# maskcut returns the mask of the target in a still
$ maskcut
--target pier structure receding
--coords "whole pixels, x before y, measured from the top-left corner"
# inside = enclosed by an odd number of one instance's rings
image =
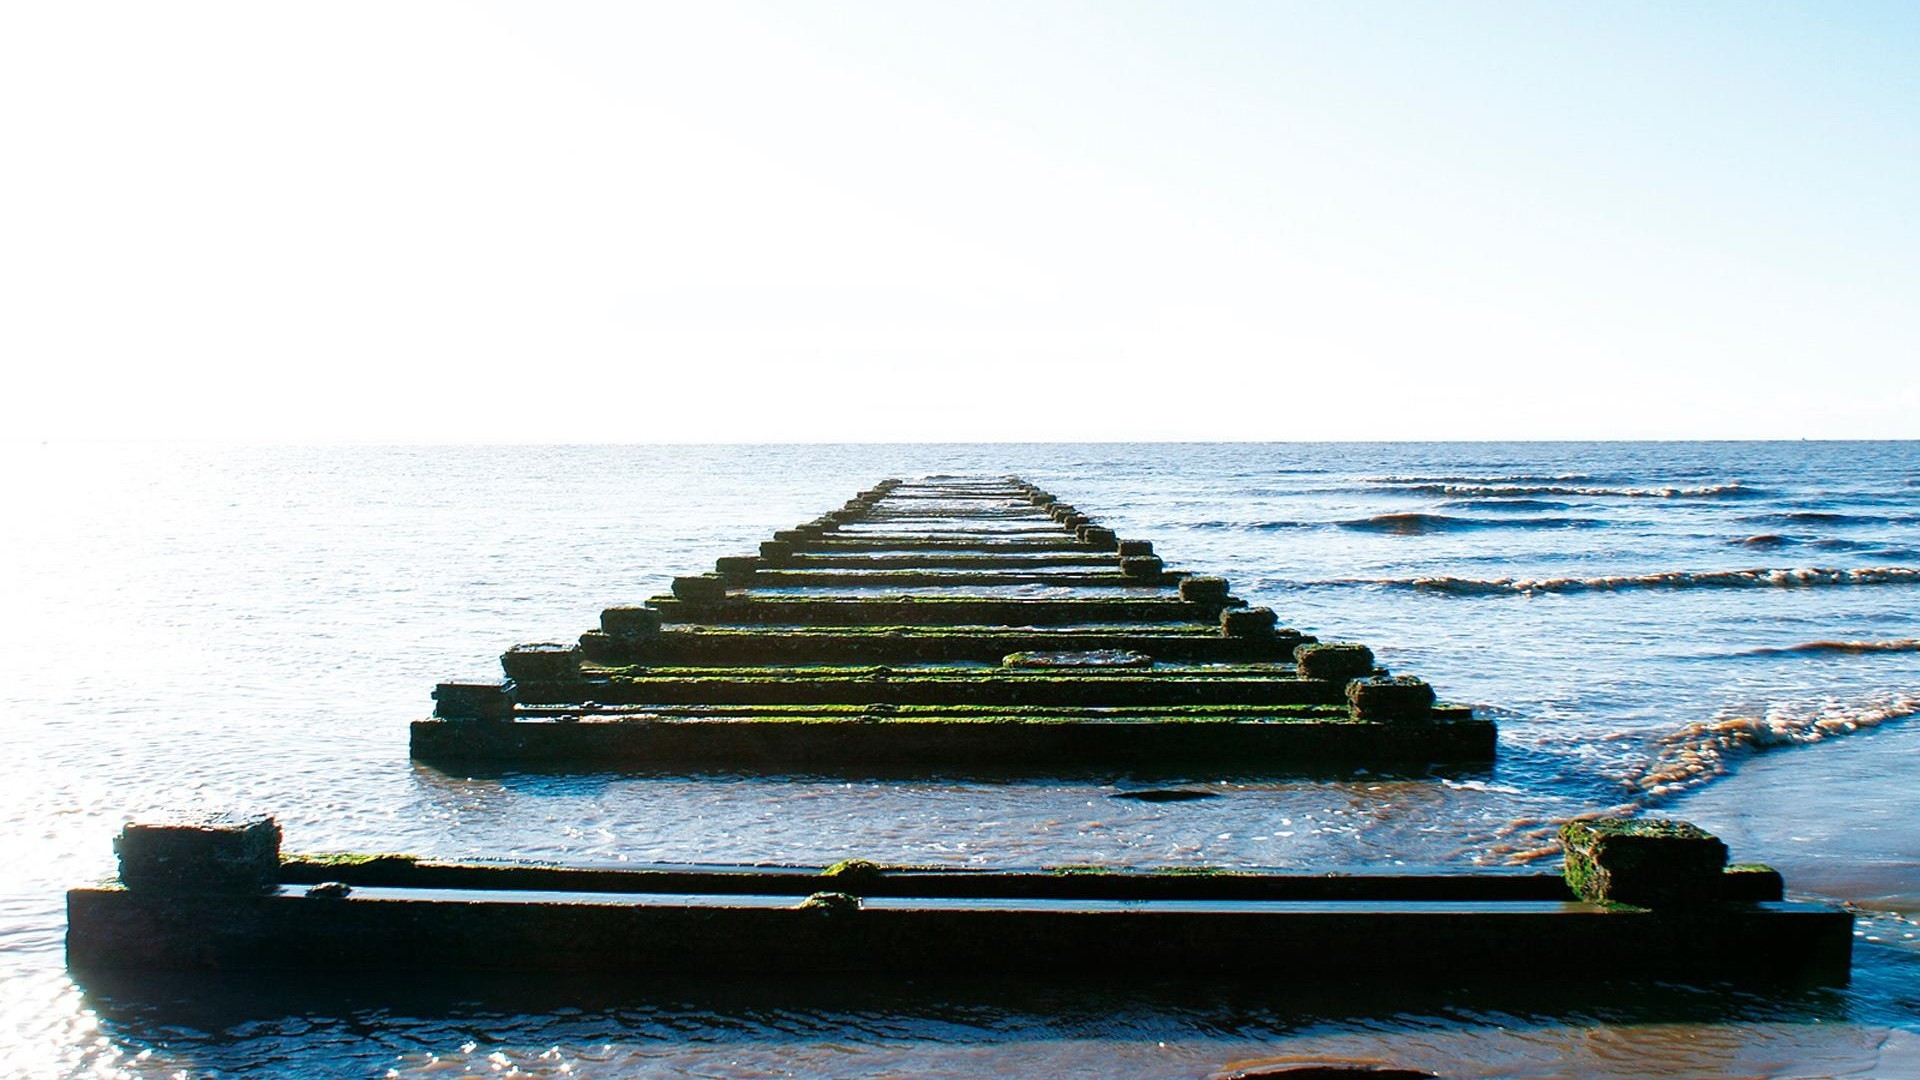
[[[1284,626],[1274,611],[1237,599],[1224,578],[1168,567],[1146,539],[1127,538],[1019,477],[885,480],[816,519],[775,533],[752,554],[720,558],[712,572],[676,577],[668,594],[607,610],[579,642],[524,644],[503,655],[504,683],[439,685],[433,715],[412,727],[412,753],[427,762],[498,761],[702,768],[1016,767],[1023,769],[1212,766],[1271,771],[1328,763],[1412,765],[1492,760],[1496,730],[1466,707],[1438,702],[1427,683],[1381,669],[1365,645],[1324,643]]]
[[[547,865],[439,861],[401,854],[285,856],[273,818],[230,814],[133,822],[117,838],[118,879],[68,892],[68,957],[77,968],[542,970],[552,972],[1006,975],[1294,976],[1305,971],[1404,984],[1635,979],[1845,981],[1852,951],[1852,915],[1832,906],[1784,901],[1781,875],[1763,866],[1728,864],[1726,844],[1687,822],[1600,818],[1566,824],[1564,873],[1336,874],[1194,867],[1164,869],[908,867],[851,860],[829,866]],[[610,607],[578,643],[524,644],[505,653],[503,682],[440,684],[432,717],[412,724],[412,752],[428,762],[670,769],[1006,768],[1044,772],[1196,766],[1219,772],[1281,772],[1335,762],[1399,767],[1492,760],[1495,728],[1465,707],[1440,703],[1424,681],[1384,670],[1366,645],[1316,641],[1234,596],[1225,579],[1169,568],[1146,540],[1127,538],[1017,477],[886,480],[839,507],[638,605]]]

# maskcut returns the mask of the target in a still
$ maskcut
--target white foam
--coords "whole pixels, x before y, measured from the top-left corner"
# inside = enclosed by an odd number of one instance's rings
[[[1667,736],[1657,744],[1654,757],[1627,781],[1630,787],[1652,799],[1668,797],[1726,774],[1741,760],[1762,749],[1816,743],[1870,729],[1920,714],[1920,692],[1891,692],[1860,698],[1773,704],[1762,714],[1724,713],[1712,719],[1694,722]]]
[[[1841,585],[1920,584],[1920,568],[1890,566],[1861,568],[1761,568],[1719,571],[1670,571],[1651,574],[1590,577],[1476,579],[1444,576],[1403,579],[1342,579],[1338,584],[1366,584],[1465,595],[1532,595],[1710,587],[1731,588],[1799,588]]]

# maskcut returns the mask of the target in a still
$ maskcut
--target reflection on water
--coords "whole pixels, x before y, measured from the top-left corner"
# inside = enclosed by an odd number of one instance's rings
[[[1299,971],[1260,981],[1091,985],[1064,978],[1045,984],[823,979],[789,982],[468,976],[455,988],[440,980],[334,978],[288,983],[258,979],[89,978],[87,1000],[109,1036],[129,1045],[172,1039],[174,1067],[237,1068],[271,1030],[292,1049],[323,1045],[333,1066],[355,1071],[385,1065],[408,1077],[514,1067],[534,1075],[882,1075],[965,1076],[999,1074],[1188,1077],[1251,1060],[1384,1061],[1450,1076],[1639,1075],[1643,1076],[1772,1075],[1787,1060],[1819,1061],[1836,1076],[1873,1076],[1888,1031],[1849,1017],[1847,999],[1833,992],[1600,984],[1520,992],[1410,991],[1348,973]]]

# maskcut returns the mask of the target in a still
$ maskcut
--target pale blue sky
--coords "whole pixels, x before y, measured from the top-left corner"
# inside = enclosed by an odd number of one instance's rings
[[[12,164],[0,180],[0,333],[16,361],[12,435],[467,441],[1266,438],[1917,437],[1920,422],[1920,4],[1018,3],[438,3],[16,5],[0,16],[0,122]]]

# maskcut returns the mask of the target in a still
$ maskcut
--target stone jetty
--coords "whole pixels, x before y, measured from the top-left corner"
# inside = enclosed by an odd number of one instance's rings
[[[1485,981],[1649,979],[1845,981],[1852,951],[1852,915],[1827,905],[1784,902],[1781,876],[1767,867],[1728,865],[1726,844],[1686,822],[1607,819],[1565,825],[1565,873],[1307,874],[1263,870],[901,867],[856,860],[829,866],[585,866],[444,862],[398,854],[285,856],[272,817],[217,815],[136,822],[118,836],[119,878],[68,892],[68,957],[76,969],[533,970],[556,972],[1253,977],[1320,977],[1445,985]],[[817,520],[789,529],[640,605],[612,607],[578,642],[522,645],[504,654],[502,683],[439,685],[433,717],[412,724],[412,753],[428,761],[683,769],[1003,768],[1053,772],[1109,768],[1284,772],[1332,762],[1411,767],[1492,760],[1495,728],[1465,707],[1441,704],[1425,681],[1385,671],[1365,645],[1313,640],[1233,595],[1226,580],[1168,567],[1146,540],[1127,538],[1017,477],[887,480]]]
[[[1492,760],[1496,729],[1466,707],[1439,703],[1426,682],[1385,671],[1362,644],[1324,643],[1284,627],[1274,611],[1235,598],[1226,579],[1168,567],[1146,539],[1123,538],[1085,513],[1017,477],[885,480],[815,520],[775,533],[752,554],[721,558],[712,572],[675,578],[669,595],[603,611],[600,626],[573,643],[523,644],[502,656],[505,682],[439,685],[433,716],[412,725],[412,752],[426,762],[529,762],[692,769],[1214,767],[1270,772],[1331,763],[1410,766]]]

